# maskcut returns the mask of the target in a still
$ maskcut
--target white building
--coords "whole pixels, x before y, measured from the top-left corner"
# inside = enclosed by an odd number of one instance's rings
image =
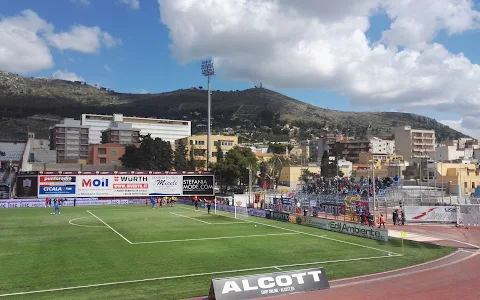
[[[133,129],[139,129],[141,135],[151,134],[152,138],[160,138],[173,144],[177,140],[191,136],[191,121],[160,119],[134,117],[126,117],[121,114],[107,115],[82,114],[81,121],[82,125],[90,127],[89,132],[89,144],[100,144],[102,137],[102,131],[107,130],[110,126],[112,122],[119,122],[130,123]]]
[[[460,150],[455,146],[440,146],[442,147],[437,147],[434,154],[433,155],[433,159],[436,161],[451,161],[455,160],[464,159],[468,160],[473,158],[474,149],[470,148],[465,148]]]
[[[378,138],[374,137],[369,140],[371,145],[371,153],[380,154],[394,154],[395,152],[395,141],[389,140],[385,140]]]

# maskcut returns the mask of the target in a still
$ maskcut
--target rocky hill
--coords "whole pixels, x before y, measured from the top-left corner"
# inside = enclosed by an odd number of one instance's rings
[[[205,129],[207,116],[206,93],[201,87],[156,94],[135,94],[119,93],[107,89],[94,87],[81,82],[73,82],[44,78],[30,78],[0,71],[0,138],[14,138],[28,131],[34,132],[41,137],[47,137],[47,128],[63,117],[73,117],[78,119],[81,113],[109,114],[120,113],[130,116],[167,118],[192,120],[194,133]],[[213,122],[214,130],[219,131],[228,127],[232,128],[246,140],[286,140],[290,137],[305,138],[326,133],[341,133],[359,138],[363,138],[371,135],[386,138],[392,138],[393,127],[401,125],[410,125],[415,128],[434,129],[439,139],[451,139],[466,136],[461,133],[439,123],[433,119],[414,114],[387,112],[348,112],[325,109],[308,104],[267,89],[255,88],[242,91],[213,91],[212,96]],[[287,124],[296,130],[285,129]]]

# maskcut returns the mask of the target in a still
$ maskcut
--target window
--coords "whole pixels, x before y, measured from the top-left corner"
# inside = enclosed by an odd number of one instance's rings
[[[468,182],[464,182],[464,187],[467,188],[468,188]]]
[[[101,158],[99,159],[100,163],[101,164],[106,164],[106,158]]]
[[[205,141],[195,141],[195,145],[205,145]]]
[[[114,149],[112,152],[111,150],[111,155],[115,155],[116,157],[117,153]]]
[[[475,182],[472,182],[472,189],[475,189]]]
[[[98,154],[102,155],[106,155],[106,148],[98,148]]]
[[[111,160],[111,164],[114,165],[116,165],[116,160]]]
[[[222,141],[221,144],[221,146],[229,146],[229,147],[233,146],[234,142],[233,144],[233,141]]]
[[[192,140],[190,140],[189,144],[192,145],[194,144],[194,141]]]
[[[214,141],[214,146],[218,146],[218,141]]]
[[[216,157],[217,156],[217,152],[212,152],[212,157]]]

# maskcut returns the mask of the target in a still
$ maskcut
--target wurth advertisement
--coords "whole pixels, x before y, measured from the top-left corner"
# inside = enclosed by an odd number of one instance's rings
[[[405,206],[405,217],[407,222],[448,222],[448,223],[457,221],[457,208],[453,206]]]

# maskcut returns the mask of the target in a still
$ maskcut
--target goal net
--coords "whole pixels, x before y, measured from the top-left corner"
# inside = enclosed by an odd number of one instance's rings
[[[457,225],[460,226],[469,227],[473,227],[480,226],[480,204],[461,204],[457,205]]]
[[[217,196],[216,199],[214,208],[215,214],[222,214],[229,213],[233,214],[233,217],[238,218],[243,218],[248,217],[248,211],[247,207],[248,197],[244,197],[246,196],[242,194],[240,195],[236,195],[229,197],[221,197]]]

